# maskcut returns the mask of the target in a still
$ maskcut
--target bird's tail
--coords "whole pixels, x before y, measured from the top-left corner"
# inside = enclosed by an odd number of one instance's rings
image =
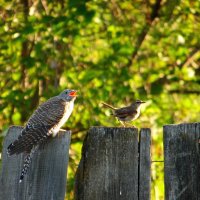
[[[116,108],[106,103],[102,102],[103,105],[114,110],[116,110]]]
[[[19,183],[21,183],[25,175],[26,175],[31,163],[34,153],[38,150],[39,146],[40,145],[37,146],[31,150],[30,154],[27,155],[24,161],[24,165],[22,170],[21,173],[19,181]]]

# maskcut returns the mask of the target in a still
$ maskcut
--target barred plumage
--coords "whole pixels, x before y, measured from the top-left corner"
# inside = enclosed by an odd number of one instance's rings
[[[8,155],[18,154],[24,152],[28,154],[24,162],[24,167],[21,174],[20,181],[21,182],[29,167],[34,153],[37,151],[38,147],[45,143],[49,137],[54,136],[59,132],[59,130],[67,120],[71,114],[73,109],[74,103],[76,96],[76,90],[65,90],[59,95],[51,98],[47,101],[39,106],[29,119],[26,125],[17,140],[10,144],[7,149]]]
[[[21,173],[19,182],[21,183],[28,170],[28,169],[30,166],[32,159],[33,156],[36,151],[38,150],[39,146],[37,146],[31,150],[30,154],[27,155],[25,159],[23,168]]]

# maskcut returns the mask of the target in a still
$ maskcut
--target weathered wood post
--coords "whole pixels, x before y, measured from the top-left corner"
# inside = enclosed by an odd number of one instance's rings
[[[150,129],[145,128],[141,129],[139,136],[139,173],[139,200],[150,200],[151,182],[151,134]]]
[[[28,173],[24,179],[22,183],[19,183],[19,177],[23,166],[24,158],[24,154],[14,155],[8,158],[7,151],[7,146],[17,138],[21,131],[22,127],[14,126],[9,129],[9,130],[7,135],[4,140],[2,157],[2,168],[0,176],[0,199],[11,200],[25,200],[29,199],[34,200],[64,200],[65,193],[66,189],[66,177],[69,154],[69,150],[70,140],[71,136],[70,131],[61,131],[57,137],[52,139],[45,145],[44,149],[39,150],[34,156]]]
[[[75,199],[78,200],[130,200],[135,200],[139,199],[143,200],[150,199],[150,129],[143,129],[140,134],[140,145],[138,145],[138,130],[134,128],[116,128],[94,127],[89,130],[84,142],[82,150],[82,157],[77,172],[75,182]],[[137,157],[142,154],[143,158]]]
[[[191,124],[170,125],[164,126],[164,161],[165,183],[165,200],[193,200],[200,199],[200,150],[199,152],[200,145],[199,141],[200,135],[200,123],[189,123]]]

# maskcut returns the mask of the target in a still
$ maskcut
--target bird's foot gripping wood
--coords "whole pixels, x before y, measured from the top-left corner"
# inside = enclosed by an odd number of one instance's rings
[[[57,132],[57,136],[58,138],[62,137],[64,131],[65,132],[67,131],[64,129],[60,129],[58,133]]]
[[[126,125],[127,123],[128,127],[132,127],[135,128],[137,127],[133,125],[133,124],[125,122]]]
[[[118,120],[122,125],[124,127],[130,127],[137,128],[135,126],[127,122],[123,121],[120,121],[118,118]]]
[[[119,119],[119,121],[123,126],[124,127],[130,127],[137,128],[135,126],[127,122],[121,121]]]
[[[126,124],[123,122],[119,120],[118,121],[123,125],[121,126],[126,127]]]

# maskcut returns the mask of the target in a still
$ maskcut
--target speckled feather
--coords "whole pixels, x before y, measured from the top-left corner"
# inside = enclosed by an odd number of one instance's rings
[[[58,132],[60,128],[64,123],[67,119],[67,117],[60,125],[59,122],[63,120],[62,119],[65,114],[65,111],[72,105],[71,107],[73,107],[73,101],[71,102],[66,102],[56,96],[51,98],[47,101],[39,106],[37,110],[31,116],[21,134],[16,141],[9,145],[8,150],[8,155],[17,154],[24,152],[30,153],[30,152],[34,145],[43,143],[51,134],[55,136],[56,134],[55,130]],[[68,117],[69,117],[71,113],[73,108],[69,112]]]
[[[19,182],[21,182],[26,174],[31,163],[32,158],[36,151],[46,143],[51,136],[56,136],[60,129],[68,119],[72,112],[74,104],[74,101],[76,97],[76,90],[72,90],[66,89],[57,96],[51,98],[47,101],[39,106],[29,119],[20,136],[14,142],[9,145],[7,149],[8,155],[18,154],[23,152],[27,153],[22,171],[20,177]]]
[[[29,119],[20,136],[14,142],[9,145],[7,149],[8,155],[18,154],[23,152],[27,153],[26,157],[24,161],[24,165],[20,177],[19,182],[21,182],[26,174],[31,163],[32,158],[36,151],[46,143],[51,136],[56,136],[60,129],[64,124],[67,120],[71,114],[74,106],[74,101],[76,98],[76,90],[72,90],[66,89],[57,96],[53,97],[44,103],[39,106]]]

